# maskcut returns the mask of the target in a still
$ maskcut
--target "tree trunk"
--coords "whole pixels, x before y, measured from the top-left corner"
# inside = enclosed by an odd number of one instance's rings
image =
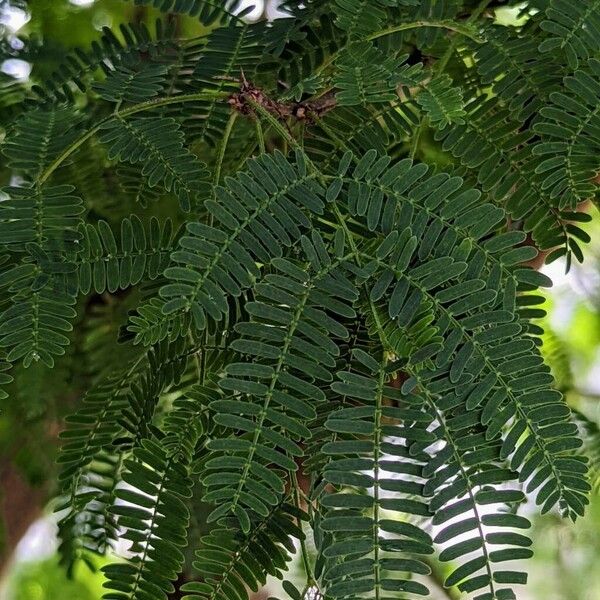
[[[29,527],[41,513],[45,495],[44,490],[40,487],[32,487],[14,465],[8,461],[0,466],[0,516],[2,524],[2,529],[0,537],[0,577],[4,574],[16,546]]]

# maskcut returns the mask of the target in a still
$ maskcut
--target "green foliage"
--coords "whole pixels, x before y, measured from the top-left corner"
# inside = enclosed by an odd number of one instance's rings
[[[122,220],[120,230],[120,249],[109,223],[100,219],[96,226],[89,224],[80,226],[82,234],[79,243],[79,251],[76,257],[78,284],[81,293],[88,294],[92,288],[99,294],[107,290],[112,293],[120,289],[125,289],[142,281],[156,279],[168,265],[169,255],[173,248],[172,222],[168,219],[162,224],[155,218],[151,219],[149,227],[145,227],[136,214]]]
[[[331,412],[324,426],[336,435],[335,440],[324,444],[323,451],[329,459],[324,468],[324,478],[335,491],[326,494],[320,499],[325,513],[319,527],[324,533],[321,551],[327,560],[324,574],[325,592],[331,598],[350,598],[367,595],[379,588],[388,592],[403,592],[427,596],[428,588],[415,575],[429,575],[430,567],[417,557],[434,553],[430,535],[415,524],[406,521],[405,515],[429,515],[426,503],[413,498],[423,496],[422,470],[428,458],[426,454],[409,450],[413,442],[433,442],[436,438],[426,429],[433,419],[416,403],[403,408],[385,405],[386,399],[400,398],[399,390],[388,385],[392,371],[361,350],[355,352],[357,370],[338,372],[338,380],[332,386],[333,391],[348,396],[353,405]],[[397,475],[416,476],[409,481]],[[366,489],[372,489],[372,494],[360,493]],[[404,439],[407,443],[398,443],[394,439]]]
[[[382,102],[388,103],[397,97],[396,90],[399,85],[414,86],[420,81],[421,69],[421,64],[410,66],[404,64],[409,55],[389,57],[368,43],[357,43],[349,46],[348,50],[342,54],[336,63],[337,71],[332,83],[340,91],[335,95],[339,104],[350,106],[358,104],[365,105]]]
[[[599,90],[597,78],[600,73],[600,61],[590,60],[586,69],[580,69],[571,76],[566,77],[564,82],[570,92],[568,96],[560,92],[550,94],[551,104],[541,109],[544,120],[537,124],[534,130],[542,135],[542,142],[534,148],[534,154],[545,158],[536,168],[536,173],[545,174],[541,184],[543,190],[550,190],[550,196],[559,200],[559,208],[574,209],[594,193],[593,179],[598,169],[590,157],[597,147],[597,139],[594,132],[598,122],[596,96]],[[559,148],[564,151],[564,155],[560,152]]]
[[[34,109],[24,114],[13,124],[13,133],[4,146],[4,153],[8,160],[11,167],[34,178],[40,175],[44,169],[68,143],[72,142],[76,134],[73,130],[74,116],[72,109],[55,107]]]
[[[100,573],[93,573],[87,570],[81,569],[74,578],[69,579],[55,559],[49,559],[37,562],[28,562],[24,565],[17,568],[8,580],[8,591],[9,597],[15,600],[31,600],[35,599],[52,600],[58,600],[66,595],[81,600],[95,600],[102,595],[102,578]]]
[[[452,86],[449,76],[443,76],[432,80],[418,96],[417,101],[428,116],[432,124],[440,129],[444,129],[448,125],[452,123],[463,124],[465,113],[463,106],[463,97],[460,89]]]
[[[331,261],[322,239],[315,234],[312,240],[301,238],[307,262],[298,265],[284,259],[273,260],[274,272],[255,285],[256,299],[245,306],[253,320],[235,325],[240,337],[230,345],[246,361],[230,363],[219,386],[232,395],[210,404],[210,408],[215,411],[214,422],[224,427],[224,436],[211,439],[209,449],[224,453],[206,464],[207,472],[203,480],[208,489],[204,499],[219,505],[209,517],[209,522],[230,511],[236,514],[245,533],[250,526],[248,510],[263,516],[269,515],[268,504],[276,505],[285,489],[285,484],[267,468],[273,464],[289,471],[296,471],[294,459],[304,454],[299,444],[311,437],[310,431],[302,422],[316,415],[313,405],[325,399],[318,385],[332,380],[329,368],[334,367],[339,350],[331,338],[348,336],[347,330],[320,309],[325,298],[336,313],[352,319],[356,312],[347,304],[359,295],[344,275],[338,260]],[[253,437],[247,440],[227,439],[236,431],[246,431]],[[309,373],[312,383],[303,380]],[[281,308],[282,301],[290,308]]]
[[[540,27],[549,34],[547,38],[539,44],[539,50],[544,53],[549,52],[560,52],[564,54],[570,68],[578,69],[580,59],[586,60],[591,55],[600,49],[598,37],[600,30],[600,3],[593,0],[585,4],[573,5],[563,0],[552,0],[546,11],[546,20],[541,22]]]
[[[265,584],[267,575],[281,578],[288,565],[290,553],[294,553],[294,546],[291,538],[302,539],[304,535],[300,526],[301,520],[308,520],[308,516],[294,505],[286,502],[280,502],[269,510],[265,517],[254,517],[249,532],[244,534],[235,528],[216,528],[209,535],[202,537],[200,549],[196,551],[193,567],[201,581],[188,582],[181,586],[181,592],[189,592],[189,600],[213,599],[232,596],[248,599],[248,589],[256,592]]]
[[[122,24],[117,32],[107,27],[103,27],[100,39],[93,42],[89,50],[76,49],[63,64],[46,79],[32,87],[32,91],[35,95],[34,101],[43,105],[74,101],[77,93],[87,91],[99,69],[107,70],[107,60],[117,69],[121,65],[127,70],[131,65],[139,63],[140,58],[145,55],[162,55],[172,47],[173,26],[159,19],[152,31],[143,23]]]
[[[284,3],[290,15],[272,23],[248,23],[238,11],[239,1],[141,0],[135,4],[169,14],[151,30],[143,22],[103,32],[90,51],[78,51],[47,81],[36,82],[9,125],[2,150],[8,161],[0,211],[3,250],[0,275],[0,382],[9,393],[36,360],[51,368],[70,348],[87,366],[73,378],[87,392],[60,437],[60,559],[69,572],[114,547],[118,537],[129,542],[129,558],[103,567],[107,600],[167,599],[185,572],[180,591],[195,599],[244,600],[271,576],[286,579],[291,558],[299,545],[307,580],[302,591],[286,580],[283,590],[296,600],[315,594],[338,599],[426,596],[443,562],[446,585],[479,600],[508,600],[528,577],[520,560],[530,558],[529,521],[518,512],[524,500],[573,520],[584,514],[590,488],[582,434],[598,435],[573,417],[544,360],[540,290],[552,282],[528,264],[543,250],[548,259],[582,260],[587,201],[597,193],[599,63],[596,59],[598,3],[530,2],[521,25],[502,26],[492,23],[493,3],[396,0]],[[189,534],[193,524],[202,530],[201,542]],[[307,552],[307,537],[317,550],[314,562]]]
[[[113,102],[142,102],[158,95],[162,90],[166,69],[165,65],[145,63],[137,71],[123,67],[118,67],[114,70],[109,72],[104,82],[95,84],[93,88],[101,98]]]
[[[189,211],[194,204],[198,188],[203,185],[202,180],[205,173],[203,166],[184,145],[184,136],[177,121],[171,118],[150,118],[128,121],[117,117],[104,123],[101,128],[100,141],[108,146],[108,158],[131,163],[143,163],[142,175],[146,176],[148,185],[153,188],[159,184],[167,191],[173,191],[178,197],[182,210]]]

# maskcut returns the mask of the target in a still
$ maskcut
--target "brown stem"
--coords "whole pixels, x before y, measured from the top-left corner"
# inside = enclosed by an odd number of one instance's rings
[[[6,462],[0,466],[0,515],[2,526],[0,545],[0,577],[7,566],[16,546],[31,524],[40,516],[45,498],[45,491],[40,487],[33,487],[23,476],[12,462]]]

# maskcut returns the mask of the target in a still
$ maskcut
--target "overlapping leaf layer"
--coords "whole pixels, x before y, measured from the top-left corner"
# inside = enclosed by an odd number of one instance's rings
[[[524,501],[573,519],[584,514],[589,488],[579,428],[542,357],[542,289],[552,284],[534,261],[581,260],[589,205],[598,188],[600,3],[547,0],[513,3],[521,16],[512,26],[495,23],[492,2],[377,0],[282,2],[285,18],[251,23],[235,0],[138,0],[170,16],[151,29],[139,24],[106,31],[89,52],[78,51],[47,83],[34,86],[2,144],[10,173],[0,201],[1,266],[0,277],[0,397],[10,402],[13,371],[40,361],[49,368],[82,349],[78,331],[99,304],[103,318],[90,353],[111,363],[86,365],[88,392],[61,436],[60,556],[68,569],[127,541],[128,559],[105,566],[107,600],[167,599],[179,586],[188,599],[244,600],[271,576],[287,579],[284,588],[292,600],[427,597],[433,577],[477,600],[509,600],[526,580],[526,559],[532,556]],[[301,553],[307,581],[301,591],[288,580],[292,554]],[[180,40],[175,17],[198,35]]]

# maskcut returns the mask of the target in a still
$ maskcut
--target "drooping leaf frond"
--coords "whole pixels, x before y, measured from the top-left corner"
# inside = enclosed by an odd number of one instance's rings
[[[126,470],[122,479],[132,487],[117,489],[116,496],[127,503],[112,506],[111,511],[126,528],[122,538],[132,542],[130,550],[134,556],[125,564],[116,563],[102,567],[107,580],[104,586],[113,591],[103,595],[106,600],[148,597],[165,599],[175,589],[172,584],[183,565],[183,555],[180,548],[185,546],[189,512],[184,501],[191,496],[191,480],[189,474],[189,457],[179,458],[170,454],[156,442],[145,439],[140,447],[135,449],[132,458],[125,461]],[[190,432],[197,437],[198,433]]]
[[[219,229],[199,223],[190,223],[187,228],[189,234],[180,240],[178,250],[172,255],[175,265],[164,272],[171,282],[161,288],[161,295],[166,301],[161,311],[168,316],[181,312],[190,313],[197,329],[205,329],[208,318],[219,321],[228,310],[225,300],[227,294],[238,296],[252,284],[258,273],[255,261],[268,263],[282,255],[282,247],[290,246],[301,230],[307,228],[310,222],[302,209],[318,213],[322,212],[323,206],[315,176],[306,172],[306,168],[301,160],[295,167],[280,154],[248,162],[249,171],[226,181],[226,187],[217,189],[216,200],[206,202],[206,209],[220,225]]]
[[[331,489],[319,500],[326,513],[319,526],[324,532],[323,544],[319,550],[327,560],[324,576],[326,594],[333,598],[349,598],[364,597],[380,590],[388,593],[403,592],[410,597],[428,595],[428,590],[419,577],[431,573],[428,565],[418,558],[433,553],[431,537],[403,515],[428,515],[428,507],[422,500],[424,482],[421,477],[426,455],[410,451],[412,442],[434,441],[433,435],[426,429],[432,418],[417,405],[393,406],[400,390],[389,385],[392,370],[361,350],[354,353],[359,371],[338,372],[338,380],[332,386],[334,390],[349,397],[353,405],[331,413],[325,425],[328,430],[336,433],[336,439],[325,444],[322,451],[330,458],[324,468],[324,477]]]
[[[536,172],[541,160],[534,155],[544,149],[543,144],[539,149],[530,142],[533,134],[529,130],[519,131],[520,124],[511,118],[509,110],[497,108],[492,101],[478,100],[471,104],[465,124],[446,129],[437,136],[443,139],[443,148],[453,154],[467,167],[475,172],[479,185],[500,203],[506,197],[506,206],[511,218],[523,222],[523,229],[531,234],[542,251],[559,248],[562,255],[574,255],[581,260],[580,241],[586,241],[587,235],[575,224],[568,225],[569,221],[587,222],[591,218],[585,213],[578,215],[572,211],[560,209],[558,198],[553,198],[549,186],[545,185],[543,173]]]
[[[124,538],[131,542],[130,552],[134,554],[126,564],[116,563],[105,566],[103,570],[108,580],[104,587],[114,590],[104,595],[106,599],[116,598],[120,599],[145,597],[164,598],[175,589],[172,583],[182,569],[184,558],[181,548],[186,546],[187,531],[190,515],[186,503],[191,496],[191,463],[196,451],[196,445],[204,430],[203,415],[206,410],[205,390],[192,390],[187,397],[182,398],[175,403],[163,426],[162,436],[158,440],[143,439],[133,451],[132,458],[125,460],[123,480],[129,486],[116,489],[115,495],[122,503],[113,506],[110,511],[116,518],[119,525],[125,528]]]
[[[16,170],[24,173],[33,179],[42,173],[45,167],[63,150],[76,134],[73,111],[67,108],[48,109],[40,108],[26,113],[18,119],[14,126],[13,136],[3,145],[3,153],[8,158],[10,166]]]
[[[77,227],[82,213],[81,199],[72,194],[72,186],[64,185],[41,188],[13,187],[2,190],[8,197],[2,204],[0,211],[0,226],[7,248],[15,253],[15,263],[5,265],[0,277],[0,287],[5,287],[11,294],[11,305],[2,312],[3,325],[0,329],[1,346],[8,349],[8,357],[10,361],[22,360],[26,366],[39,360],[51,367],[54,361],[53,356],[64,354],[64,347],[70,343],[66,335],[72,328],[71,320],[76,314],[72,306],[76,301],[53,274],[72,271],[72,267],[64,260],[55,260],[54,256],[73,249],[78,237]],[[46,267],[47,263],[54,265],[50,272]]]
[[[599,144],[597,130],[599,119],[596,98],[600,88],[600,62],[594,59],[588,62],[586,67],[565,78],[564,83],[570,93],[569,98],[563,92],[556,92],[551,95],[551,102],[540,111],[544,119],[533,127],[542,137],[542,142],[534,147],[534,154],[543,158],[536,170],[536,174],[542,174],[541,186],[555,201],[561,209],[574,210],[594,194],[597,186],[594,179],[600,168],[600,164],[595,156]]]
[[[237,516],[244,531],[250,526],[249,512],[264,516],[268,514],[268,505],[278,504],[285,487],[284,482],[268,471],[267,465],[273,463],[285,471],[296,471],[296,462],[303,454],[300,444],[310,438],[310,432],[302,422],[316,415],[313,405],[326,399],[318,385],[331,380],[330,369],[335,366],[335,357],[340,353],[333,339],[347,337],[346,328],[324,312],[325,306],[343,318],[351,318],[355,313],[349,304],[356,296],[355,290],[344,274],[340,259],[330,257],[320,237],[314,236],[311,240],[303,237],[302,242],[307,261],[304,265],[281,259],[273,260],[275,272],[266,276],[256,287],[256,299],[245,306],[253,320],[236,326],[241,336],[230,345],[244,360],[229,364],[220,385],[229,395],[211,404],[214,422],[224,427],[224,434],[210,441],[208,448],[215,454],[207,464],[207,471],[203,480],[208,489],[205,500],[219,505],[208,519],[213,520],[232,511]],[[229,439],[230,432],[246,431],[245,439]]]
[[[515,292],[520,289],[526,291],[545,282],[545,277],[529,269],[518,268],[519,263],[531,257],[530,249],[512,248],[522,237],[509,234],[483,244],[478,261],[472,253],[504,216],[491,205],[480,205],[476,212],[470,209],[477,195],[461,190],[462,180],[438,174],[418,185],[426,170],[407,161],[377,177],[386,164],[371,153],[358,162],[351,179],[355,191],[349,193],[351,214],[365,215],[370,230],[377,229],[380,220],[388,230],[399,204],[395,199],[406,192],[408,201],[403,206],[397,221],[404,224],[414,219],[412,238],[406,230],[397,237],[392,230],[378,252],[378,256],[393,256],[397,271],[376,256],[383,270],[370,292],[371,301],[377,302],[389,292],[389,314],[402,328],[418,321],[420,328],[420,346],[409,348],[407,359],[417,362],[432,357],[439,368],[449,368],[450,383],[457,385],[479,378],[477,385],[458,388],[463,401],[472,409],[486,402],[486,409],[482,423],[488,427],[488,437],[493,440],[510,420],[515,419],[503,447],[503,458],[507,458],[525,433],[525,437],[512,458],[513,467],[520,468],[528,461],[521,475],[523,482],[536,472],[528,485],[529,491],[539,490],[537,500],[545,510],[556,504],[571,517],[581,514],[586,490],[585,469],[561,456],[562,451],[569,451],[581,445],[568,421],[569,412],[560,395],[549,388],[552,378],[520,321],[523,317],[515,303]],[[435,238],[447,241],[438,244],[435,250],[451,256],[419,265],[413,271],[408,268],[417,252],[421,261],[431,252]],[[444,324],[437,332],[447,339],[440,343],[422,330],[431,322]],[[445,194],[456,194],[461,200],[444,205]],[[490,274],[479,284],[475,279],[488,268]],[[426,224],[432,214],[439,225],[434,229]],[[371,181],[360,185],[359,181],[368,171]],[[471,258],[471,267],[460,261],[461,256]],[[446,227],[455,232],[440,237]],[[464,272],[469,279],[464,282],[459,278]],[[539,410],[537,400],[548,406]],[[502,254],[492,259],[494,252]],[[515,359],[506,362],[507,355]]]
[[[57,510],[69,507],[59,523],[62,543],[60,548],[61,560],[71,568],[81,559],[86,560],[89,553],[104,554],[117,539],[116,521],[109,510],[115,500],[116,485],[121,479],[122,460],[114,456],[118,448],[126,449],[138,444],[147,432],[147,419],[152,417],[161,393],[182,377],[186,367],[189,351],[181,341],[171,345],[164,343],[142,354],[125,370],[107,377],[86,395],[83,408],[68,419],[68,427],[62,435],[64,440],[59,461],[62,467],[60,479],[63,496]]]
[[[444,547],[439,558],[444,562],[461,560],[461,564],[448,575],[444,585],[457,587],[464,592],[485,591],[480,597],[485,598],[515,597],[511,589],[502,586],[526,583],[526,573],[504,569],[502,563],[516,559],[527,559],[533,554],[529,547],[533,543],[521,531],[530,527],[528,519],[514,514],[515,507],[526,499],[523,492],[514,486],[516,473],[502,466],[500,440],[487,438],[481,426],[481,415],[465,410],[442,381],[426,384],[437,392],[435,396],[428,396],[427,402],[437,426],[434,433],[443,444],[435,450],[423,473],[428,479],[424,489],[425,494],[432,496],[429,506],[433,516],[432,523],[441,528],[433,540]]]
[[[268,515],[253,519],[251,530],[245,534],[233,528],[216,528],[208,535],[202,538],[200,549],[196,551],[193,566],[199,576],[199,580],[181,585],[181,592],[189,592],[188,599],[193,600],[216,600],[220,598],[240,598],[246,600],[250,597],[248,590],[256,592],[265,584],[267,575],[281,578],[295,549],[291,538],[304,539],[304,533],[295,521],[306,520],[307,516],[295,506],[284,501],[270,509]]]

